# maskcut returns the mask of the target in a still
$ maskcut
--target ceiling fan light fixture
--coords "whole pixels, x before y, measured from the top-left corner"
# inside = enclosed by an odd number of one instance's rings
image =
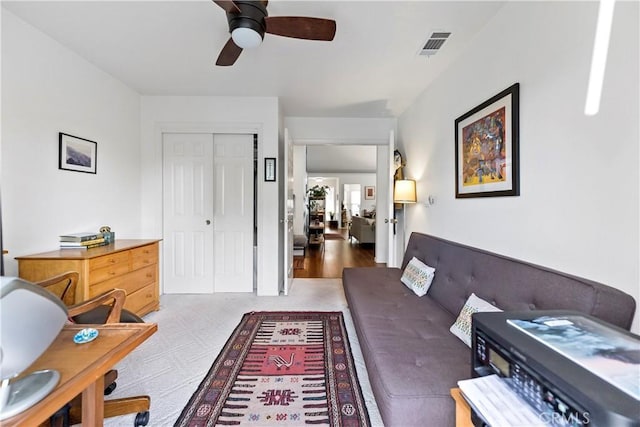
[[[225,11],[231,35],[220,52],[216,61],[216,66],[229,66],[234,64],[244,49],[258,47],[262,43],[265,33],[285,37],[310,40],[332,41],[336,31],[336,24],[334,20],[310,17],[287,16],[269,17],[266,7],[268,0],[214,0],[214,3]]]
[[[251,28],[243,27],[239,27],[232,30],[231,36],[235,44],[239,47],[245,49],[258,47],[261,43],[263,39],[261,34]]]

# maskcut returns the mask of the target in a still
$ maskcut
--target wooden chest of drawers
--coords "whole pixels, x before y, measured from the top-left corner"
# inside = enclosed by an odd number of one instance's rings
[[[117,240],[109,245],[86,250],[64,249],[26,256],[16,257],[19,267],[19,277],[36,282],[67,271],[78,271],[80,276],[75,302],[80,302],[113,288],[125,289],[127,296],[124,307],[141,316],[159,309],[159,269],[158,265],[159,249],[159,240]]]

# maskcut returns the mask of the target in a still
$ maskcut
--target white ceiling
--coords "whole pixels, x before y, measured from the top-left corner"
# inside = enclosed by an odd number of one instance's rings
[[[225,12],[210,0],[188,1],[2,1],[3,7],[44,32],[143,95],[278,96],[284,116],[331,117],[396,117],[408,107],[416,96],[464,50],[468,40],[495,15],[504,2],[474,1],[297,1],[271,0],[268,6],[269,16],[310,16],[334,19],[338,23],[334,42],[324,42],[290,39],[267,34],[262,45],[256,49],[244,51],[233,67],[216,67],[214,63],[220,50],[229,38]],[[437,55],[429,58],[417,55],[432,31],[452,31],[452,35]]]
[[[310,145],[306,147],[306,171],[309,173],[319,173],[323,174],[340,173],[376,173],[377,167],[377,146],[353,145]]]

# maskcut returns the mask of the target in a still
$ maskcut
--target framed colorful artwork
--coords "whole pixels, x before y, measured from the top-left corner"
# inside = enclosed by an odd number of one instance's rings
[[[456,198],[515,196],[519,196],[519,83],[516,83],[463,115],[455,119],[455,176]]]

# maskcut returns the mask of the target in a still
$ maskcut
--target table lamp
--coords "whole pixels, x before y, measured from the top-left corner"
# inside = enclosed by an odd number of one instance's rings
[[[59,381],[60,374],[53,370],[44,370],[33,372],[25,376],[15,379],[20,374],[28,368],[51,344],[57,336],[67,320],[67,310],[63,303],[53,294],[37,285],[15,277],[0,277],[0,380],[0,420],[14,416],[29,408],[41,400],[53,390]]]

